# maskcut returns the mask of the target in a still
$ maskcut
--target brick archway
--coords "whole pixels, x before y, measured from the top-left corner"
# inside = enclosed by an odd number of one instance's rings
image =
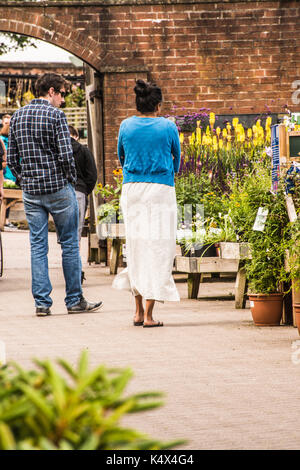
[[[102,55],[99,50],[99,43],[85,34],[72,27],[72,17],[69,18],[70,24],[54,15],[45,14],[41,9],[32,13],[28,13],[28,9],[24,8],[1,10],[0,31],[20,34],[47,42],[64,49],[76,56],[97,70],[102,62],[99,59]]]

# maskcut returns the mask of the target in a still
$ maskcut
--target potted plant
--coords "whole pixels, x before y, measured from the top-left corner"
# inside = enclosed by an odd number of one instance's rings
[[[283,298],[283,294],[280,290],[281,283],[288,280],[288,276],[286,272],[284,260],[288,242],[283,235],[284,229],[288,222],[283,191],[279,189],[278,193],[274,194],[269,191],[265,192],[261,198],[261,203],[263,207],[268,213],[264,224],[258,227],[256,222],[249,234],[249,245],[251,256],[246,262],[246,272],[249,283],[249,294],[250,306],[253,318],[255,324],[261,326],[274,326],[279,325],[282,317]]]
[[[185,256],[190,256],[203,257],[201,256],[212,257],[219,256],[219,246],[220,242],[236,242],[237,240],[236,234],[231,222],[228,214],[223,215],[220,212],[216,218],[210,217],[203,221],[202,221],[201,217],[195,220],[191,231],[181,240],[182,254]]]

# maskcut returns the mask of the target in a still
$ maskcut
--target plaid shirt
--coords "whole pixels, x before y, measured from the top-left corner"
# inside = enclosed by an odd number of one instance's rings
[[[21,188],[30,194],[37,195],[53,193],[63,188],[68,182],[76,184],[76,169],[67,121],[64,112],[53,106],[45,99],[34,99],[27,105],[15,112],[11,118],[8,148],[7,163],[12,172],[20,181]]]

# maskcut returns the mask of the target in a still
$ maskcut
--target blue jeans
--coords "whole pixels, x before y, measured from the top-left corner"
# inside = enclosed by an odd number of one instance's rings
[[[49,213],[52,215],[61,245],[62,251],[62,262],[66,288],[66,294],[65,301],[67,308],[76,305],[80,300],[82,295],[81,280],[81,259],[79,250],[78,231],[78,205],[73,185],[69,184],[62,189],[52,194],[34,195],[23,192],[23,198],[25,211],[30,231],[31,255],[32,285],[32,293],[35,300],[36,307],[49,307],[53,304],[50,296],[52,289],[48,271],[48,219]]]

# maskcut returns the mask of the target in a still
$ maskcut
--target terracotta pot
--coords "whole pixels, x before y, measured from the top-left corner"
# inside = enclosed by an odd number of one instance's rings
[[[276,293],[274,294],[249,294],[250,306],[253,319],[255,325],[260,326],[276,326],[280,325],[281,317],[282,319],[283,303],[283,293]]]
[[[295,319],[298,330],[299,336],[300,334],[300,303],[294,303],[293,306],[295,317]]]

